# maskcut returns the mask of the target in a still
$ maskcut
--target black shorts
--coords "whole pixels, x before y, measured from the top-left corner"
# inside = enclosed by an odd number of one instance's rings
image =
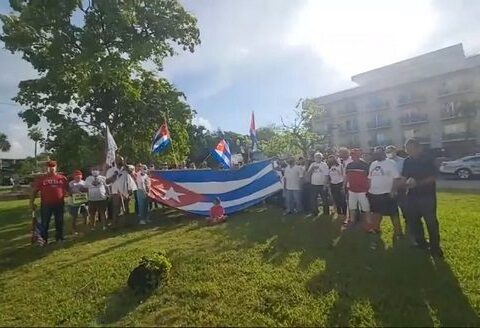
[[[399,214],[398,209],[398,205],[396,199],[391,198],[390,194],[379,194],[381,195],[368,194],[369,204],[370,202],[370,208],[371,212],[387,216],[397,215]]]

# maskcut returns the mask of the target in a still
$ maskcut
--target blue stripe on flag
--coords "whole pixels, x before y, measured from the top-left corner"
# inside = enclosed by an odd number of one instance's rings
[[[257,162],[250,164],[239,169],[231,170],[177,170],[155,171],[153,175],[157,175],[166,180],[173,181],[177,183],[200,182],[224,182],[247,179],[253,176],[263,169],[271,164],[270,160],[264,160],[266,161]]]

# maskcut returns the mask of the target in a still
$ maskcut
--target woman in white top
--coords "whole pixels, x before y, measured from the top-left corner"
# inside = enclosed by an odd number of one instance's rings
[[[347,204],[345,195],[344,180],[344,170],[343,165],[340,164],[337,159],[334,155],[330,155],[327,159],[327,164],[329,168],[329,172],[330,188],[331,192],[337,211],[339,218],[344,218],[347,213]]]

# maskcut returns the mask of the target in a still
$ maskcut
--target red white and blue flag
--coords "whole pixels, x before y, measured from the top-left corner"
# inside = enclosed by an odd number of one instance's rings
[[[257,151],[258,146],[258,142],[256,134],[255,120],[254,116],[254,112],[252,110],[250,126],[249,134],[250,132],[250,137],[252,141],[252,149],[253,151]]]
[[[213,158],[217,160],[222,167],[227,169],[232,167],[231,166],[231,154],[229,146],[227,142],[223,139],[217,144],[217,145],[215,149],[213,150],[211,154]]]
[[[208,216],[213,201],[218,197],[227,215],[237,212],[259,203],[276,192],[281,191],[283,187],[278,174],[273,168],[271,161],[267,160],[246,165],[239,169],[227,170],[213,170],[209,169],[191,170],[166,170],[150,171],[151,187],[149,191],[149,197],[167,206],[176,208],[182,211],[204,216]]]
[[[164,124],[162,124],[160,128],[155,135],[152,142],[152,146],[151,150],[153,154],[154,153],[158,154],[165,150],[170,143],[171,143],[170,135],[166,121]]]

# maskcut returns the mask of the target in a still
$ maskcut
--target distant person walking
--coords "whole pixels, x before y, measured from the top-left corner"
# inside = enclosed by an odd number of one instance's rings
[[[147,223],[148,207],[148,195],[150,187],[150,179],[147,173],[147,165],[142,165],[139,172],[137,172],[136,179],[137,190],[136,193],[138,205],[138,215],[140,219],[139,224],[143,225]]]
[[[63,175],[57,173],[57,163],[51,160],[47,162],[47,174],[44,175],[38,178],[34,184],[32,196],[30,202],[30,206],[33,212],[36,208],[35,199],[39,191],[40,193],[41,203],[40,207],[42,230],[42,237],[45,241],[45,246],[48,242],[48,233],[51,216],[53,215],[55,220],[55,230],[56,228],[55,238],[57,242],[64,242],[64,198],[66,194],[68,186],[67,178]]]

